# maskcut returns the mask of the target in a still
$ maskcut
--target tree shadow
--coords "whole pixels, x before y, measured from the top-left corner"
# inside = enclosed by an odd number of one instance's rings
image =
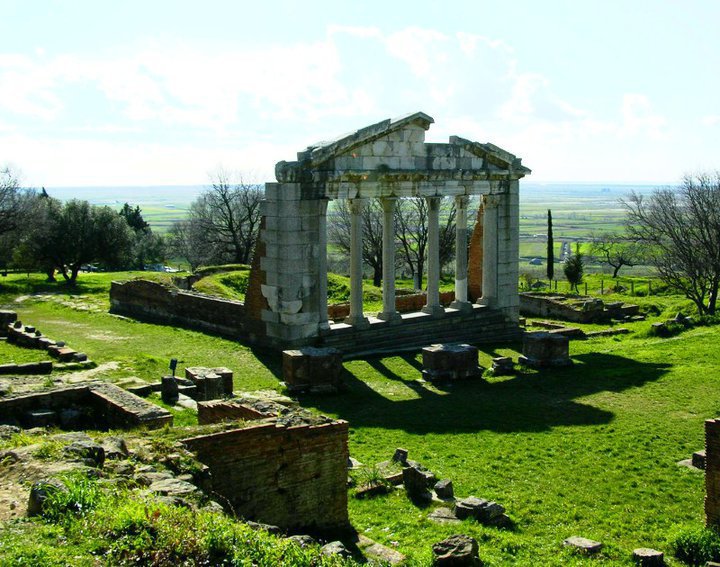
[[[671,365],[644,363],[612,354],[591,353],[576,356],[574,367],[524,373],[506,378],[465,380],[449,384],[442,390],[420,381],[419,370],[402,376],[390,368],[382,358],[370,358],[365,361],[372,370],[394,382],[400,382],[417,394],[413,399],[394,400],[379,393],[357,375],[364,372],[346,371],[348,391],[341,395],[325,397],[317,395],[303,396],[303,403],[334,414],[358,427],[378,427],[401,430],[414,434],[465,432],[488,430],[500,432],[537,432],[560,426],[595,425],[608,423],[614,418],[613,413],[576,400],[582,397],[605,391],[618,392],[654,381],[667,372]],[[414,369],[413,358],[408,363]]]

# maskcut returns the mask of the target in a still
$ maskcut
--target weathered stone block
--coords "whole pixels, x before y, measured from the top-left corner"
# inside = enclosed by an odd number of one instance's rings
[[[444,479],[437,482],[434,486],[434,490],[436,495],[441,499],[450,499],[454,498],[454,491],[452,481],[448,479]]]
[[[458,379],[482,376],[482,369],[478,364],[478,348],[468,344],[436,344],[422,349],[423,367],[423,376],[430,380]]]
[[[431,499],[431,494],[429,490],[435,481],[435,475],[431,472],[417,465],[403,468],[403,482],[406,492],[411,498],[426,499]]]
[[[663,552],[648,548],[638,548],[633,551],[632,557],[635,563],[641,567],[661,567],[665,565]]]
[[[583,537],[573,536],[563,541],[563,545],[572,549],[579,553],[588,555],[596,553],[601,550],[602,546],[601,542],[594,541]]]
[[[494,357],[493,360],[492,371],[495,376],[509,375],[514,373],[514,365],[513,361],[511,357]]]
[[[440,542],[433,544],[432,548],[433,552],[433,566],[438,567],[480,567],[484,564],[479,558],[477,541],[472,537],[462,534],[451,536]]]
[[[17,315],[16,312],[7,310],[0,310],[0,337],[8,337],[8,327],[13,325],[17,319]]]
[[[172,376],[164,376],[161,380],[161,395],[163,402],[173,406],[179,400],[179,390],[177,380]]]
[[[289,350],[283,351],[283,378],[289,390],[294,391],[317,391],[338,390],[343,387],[342,377],[343,371],[341,351],[333,348],[319,348],[308,347],[298,350]]]
[[[519,362],[524,365],[534,368],[556,367],[569,366],[573,364],[572,360],[569,357],[569,339],[567,336],[545,332],[536,332],[532,333],[526,333],[523,338],[523,356],[519,357]]]

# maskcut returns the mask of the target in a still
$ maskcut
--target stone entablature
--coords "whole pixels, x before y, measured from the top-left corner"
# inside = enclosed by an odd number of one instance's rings
[[[517,291],[519,232],[519,179],[530,173],[514,155],[492,144],[481,144],[453,135],[447,144],[425,143],[425,132],[435,120],[420,112],[395,120],[385,120],[330,142],[314,144],[298,154],[296,162],[280,161],[276,167],[277,183],[266,183],[262,213],[264,219],[259,241],[260,255],[254,263],[259,270],[251,294],[259,287],[267,306],[256,315],[265,325],[265,337],[277,346],[286,347],[314,344],[322,332],[332,328],[327,317],[327,247],[326,216],[329,199],[349,199],[351,214],[351,287],[350,312],[345,322],[359,329],[366,328],[371,322],[362,310],[362,231],[359,220],[369,199],[380,199],[383,209],[384,272],[383,277],[383,309],[376,318],[390,325],[402,323],[395,306],[394,271],[394,211],[397,199],[411,197],[426,198],[428,207],[428,286],[424,313],[441,318],[446,312],[439,299],[439,254],[438,233],[440,200],[453,197],[457,211],[456,298],[451,307],[465,312],[473,307],[468,300],[467,223],[468,196],[482,195],[483,239],[483,268],[481,305],[502,311],[510,324],[517,324],[519,303]]]

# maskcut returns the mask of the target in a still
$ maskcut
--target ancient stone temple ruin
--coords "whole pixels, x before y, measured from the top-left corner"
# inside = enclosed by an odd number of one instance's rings
[[[418,346],[445,341],[492,341],[518,336],[519,299],[518,295],[519,179],[531,172],[513,155],[492,144],[475,142],[453,135],[447,143],[425,143],[425,132],[435,120],[420,112],[395,120],[388,119],[332,141],[315,144],[298,153],[297,161],[280,161],[276,166],[276,182],[266,184],[262,226],[245,306],[248,319],[260,323],[252,325],[254,338],[280,348],[308,345],[334,346],[346,352]],[[421,312],[402,314],[396,310],[394,212],[399,199],[417,197],[427,200],[428,218],[427,297]],[[327,289],[327,213],[330,200],[348,199],[351,213],[351,292],[349,316],[341,323],[328,320]],[[362,212],[371,199],[379,199],[383,209],[383,252],[382,311],[368,318],[363,311]],[[456,206],[455,300],[447,308],[440,303],[439,214],[442,199],[453,199]],[[468,296],[467,214],[469,196],[481,196],[481,220],[482,293],[473,304]]]

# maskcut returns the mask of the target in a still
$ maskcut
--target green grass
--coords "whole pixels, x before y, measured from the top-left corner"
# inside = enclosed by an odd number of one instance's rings
[[[430,544],[458,531],[477,537],[481,556],[488,565],[631,565],[630,552],[638,546],[665,550],[669,565],[681,565],[671,554],[683,540],[677,534],[692,533],[703,525],[703,474],[675,464],[703,446],[703,421],[720,413],[720,376],[717,372],[718,327],[700,326],[667,339],[647,336],[652,322],[672,317],[679,310],[692,312],[686,299],[664,293],[648,296],[608,295],[604,298],[637,302],[654,317],[645,322],[628,324],[632,335],[571,342],[572,368],[460,383],[444,389],[420,381],[420,356],[379,357],[345,363],[348,392],[337,396],[302,396],[301,405],[350,421],[350,455],[370,466],[390,458],[398,446],[442,478],[452,479],[458,497],[473,495],[502,503],[515,524],[513,531],[484,527],[468,520],[460,526],[437,525],[425,519],[429,510],[415,506],[401,491],[371,499],[349,499],[350,518],[357,530],[386,545],[393,545],[422,564],[429,560]],[[182,365],[223,365],[235,370],[235,389],[277,388],[281,357],[256,352],[237,343],[191,331],[121,319],[104,313],[83,311],[55,297],[66,297],[62,288],[43,289],[44,296],[15,303],[15,295],[33,293],[18,275],[2,280],[1,300],[45,333],[89,354],[99,364],[116,361],[120,367],[103,375],[109,380],[133,375],[156,381],[165,371],[170,357],[178,357]],[[0,538],[0,565],[9,557],[60,557],[58,548],[87,559],[91,549],[107,551],[109,543],[98,544],[88,527],[84,536],[41,525],[35,532],[23,524],[6,526]],[[192,545],[166,538],[181,550],[204,549],[196,540],[206,525],[201,516],[173,516],[181,512],[161,511],[177,534],[192,534]],[[112,274],[81,275],[82,294],[75,294],[78,302],[103,305]],[[600,559],[578,559],[562,548],[562,540],[575,534],[601,541],[606,545]],[[481,349],[480,364],[488,368],[494,355],[518,355],[520,344]],[[698,535],[686,539],[685,547],[706,545]],[[100,512],[91,512],[82,522],[100,521]],[[191,415],[176,415],[183,424],[193,424]]]

